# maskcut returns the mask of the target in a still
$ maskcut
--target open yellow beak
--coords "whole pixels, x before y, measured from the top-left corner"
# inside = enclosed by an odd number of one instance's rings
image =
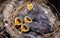
[[[22,24],[21,28],[21,32],[28,32],[29,31],[29,27],[24,24]]]
[[[21,25],[23,23],[21,19],[18,17],[16,17],[15,20],[15,25]]]
[[[27,9],[30,10],[34,7],[33,6],[32,4],[27,4]]]
[[[25,16],[24,21],[26,23],[31,23],[32,21],[32,19],[27,16]]]

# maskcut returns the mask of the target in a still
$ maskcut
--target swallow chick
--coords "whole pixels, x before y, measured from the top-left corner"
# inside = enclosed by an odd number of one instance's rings
[[[27,23],[31,23],[32,21],[30,17],[26,16],[25,15],[24,22]]]
[[[23,24],[22,24],[21,28],[21,32],[28,32],[29,31],[29,27],[27,25]]]
[[[31,4],[28,4],[27,6],[28,12],[29,10],[28,14],[38,14],[40,10],[37,4],[34,4],[34,6],[31,2]]]
[[[27,8],[29,11],[32,10],[33,6],[33,4],[31,3],[29,4],[27,4]]]
[[[15,20],[15,25],[21,25],[23,23],[21,19],[22,18],[16,17]]]

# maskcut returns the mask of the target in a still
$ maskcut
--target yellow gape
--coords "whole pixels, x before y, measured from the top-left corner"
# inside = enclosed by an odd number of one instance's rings
[[[32,4],[28,4],[27,7],[28,10],[30,10],[34,7],[33,6]]]
[[[24,21],[26,23],[31,23],[32,21],[32,19],[27,16],[25,16]]]
[[[16,17],[15,20],[15,25],[21,25],[23,23],[21,19],[18,17]]]
[[[21,32],[28,32],[29,31],[29,27],[24,24],[22,24],[21,28]]]

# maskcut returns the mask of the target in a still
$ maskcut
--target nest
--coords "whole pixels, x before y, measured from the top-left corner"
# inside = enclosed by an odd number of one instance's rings
[[[44,8],[44,10],[46,9],[47,10],[50,12],[50,15],[48,17],[52,23],[51,24],[54,27],[54,31],[52,33],[47,33],[47,34],[45,34],[43,36],[41,36],[42,38],[47,38],[54,34],[55,32],[58,31],[58,26],[57,25],[59,25],[57,24],[57,20],[56,18],[52,12],[51,8],[44,3],[38,3],[35,0],[34,2],[29,2],[28,0],[27,2],[21,3],[17,1],[11,1],[9,4],[7,4],[3,12],[3,15],[4,15],[4,23],[5,23],[5,26],[7,28],[7,32],[9,32],[11,36],[17,38],[17,37],[20,38],[21,37],[22,38],[22,36],[21,33],[15,28],[15,18],[17,15],[21,13],[22,14],[26,14],[27,11],[26,11],[26,6],[27,6],[27,4],[32,3],[32,4],[36,4],[42,9]],[[5,21],[7,21],[7,23],[5,23]],[[53,20],[51,20],[53,18]],[[10,9],[8,10],[8,9]],[[9,29],[9,28],[11,28]],[[22,12],[22,13],[21,12]],[[51,19],[50,19],[51,18]],[[33,37],[33,36],[32,37]]]

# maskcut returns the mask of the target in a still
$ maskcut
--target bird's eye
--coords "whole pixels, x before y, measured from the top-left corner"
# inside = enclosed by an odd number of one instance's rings
[[[32,21],[32,19],[30,17],[26,16],[25,15],[24,22],[27,23],[31,23]]]
[[[27,4],[27,9],[30,10],[34,7],[33,6],[32,4]]]
[[[21,19],[18,17],[16,17],[15,20],[15,25],[21,25],[23,23]]]
[[[22,24],[21,28],[21,32],[28,32],[29,31],[29,27],[27,25],[23,24]]]

